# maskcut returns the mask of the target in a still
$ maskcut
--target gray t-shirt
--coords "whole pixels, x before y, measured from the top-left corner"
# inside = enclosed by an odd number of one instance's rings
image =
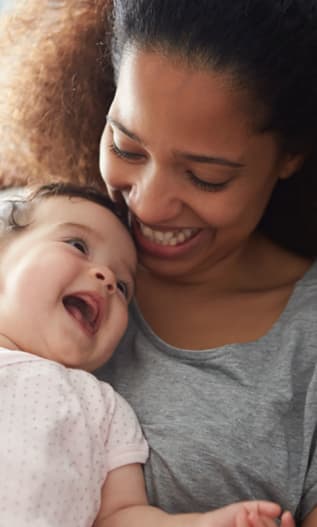
[[[145,472],[150,502],[170,512],[206,511],[236,501],[256,498],[274,500],[293,513],[299,521],[317,505],[317,323],[317,262],[297,284],[283,313],[267,334],[256,341],[200,351],[183,350],[168,345],[156,336],[143,319],[136,305],[132,305],[129,328],[118,349],[109,363],[97,373],[99,377],[110,382],[130,403],[136,411],[152,451]]]

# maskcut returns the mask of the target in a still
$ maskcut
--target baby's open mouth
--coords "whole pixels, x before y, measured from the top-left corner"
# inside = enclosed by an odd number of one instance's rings
[[[76,294],[67,295],[63,297],[63,304],[65,308],[71,316],[77,320],[84,329],[90,334],[96,333],[98,331],[100,323],[100,306],[98,301],[93,295],[85,293],[80,293]]]

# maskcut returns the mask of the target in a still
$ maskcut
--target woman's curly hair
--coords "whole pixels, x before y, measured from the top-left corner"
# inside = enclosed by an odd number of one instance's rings
[[[99,141],[105,122],[105,117],[114,91],[111,63],[107,42],[109,1],[105,0],[25,0],[20,0],[14,10],[0,16],[0,187],[17,186],[37,182],[61,179],[83,184],[93,184],[105,189],[99,173],[98,164]]]

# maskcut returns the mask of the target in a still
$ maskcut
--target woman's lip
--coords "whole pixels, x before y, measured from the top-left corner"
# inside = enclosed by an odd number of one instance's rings
[[[139,225],[141,224],[146,227],[148,227],[153,230],[155,231],[162,232],[169,232],[169,231],[177,233],[178,232],[183,231],[187,229],[196,230],[200,230],[202,229],[198,227],[174,226],[165,226],[154,224],[145,223],[143,222],[135,216],[131,214],[130,217],[130,222],[132,226],[135,224]]]
[[[140,251],[152,256],[164,259],[173,259],[181,257],[184,255],[199,243],[200,239],[204,232],[204,229],[198,229],[196,233],[191,237],[183,242],[176,245],[165,245],[158,243],[156,243],[145,237],[141,231],[138,220],[134,220],[132,223],[133,234],[137,245]],[[181,229],[163,228],[161,227],[156,229],[161,232],[183,230]]]

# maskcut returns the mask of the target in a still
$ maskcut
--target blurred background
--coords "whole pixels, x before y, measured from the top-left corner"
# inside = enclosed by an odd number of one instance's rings
[[[0,0],[0,11],[7,9],[14,6],[15,2],[15,0]]]

